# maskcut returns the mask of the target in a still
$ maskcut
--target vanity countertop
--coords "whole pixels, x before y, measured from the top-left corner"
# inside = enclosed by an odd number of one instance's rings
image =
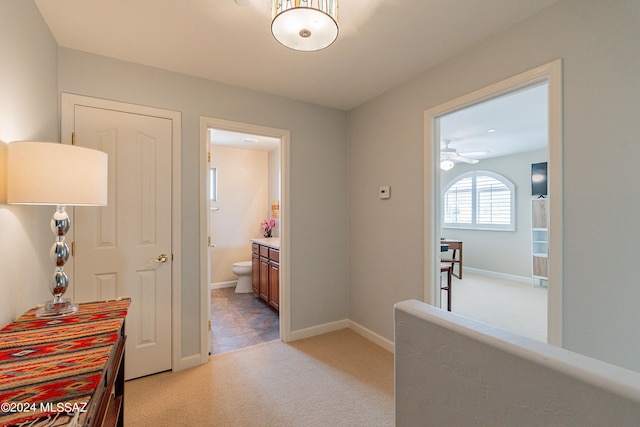
[[[255,243],[275,249],[279,250],[280,246],[279,237],[272,237],[270,238],[259,238],[251,239],[251,242]]]

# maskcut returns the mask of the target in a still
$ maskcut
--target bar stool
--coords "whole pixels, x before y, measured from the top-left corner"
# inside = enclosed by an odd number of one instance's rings
[[[453,265],[450,263],[441,262],[440,288],[442,290],[447,290],[447,311],[451,311],[452,289],[452,277]],[[442,275],[443,271],[447,273],[447,286],[442,286]]]

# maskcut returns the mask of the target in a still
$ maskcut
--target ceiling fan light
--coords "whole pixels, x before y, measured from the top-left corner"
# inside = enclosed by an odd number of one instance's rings
[[[454,166],[454,162],[449,159],[445,159],[440,162],[440,168],[445,171],[447,171],[453,168]]]
[[[323,49],[331,45],[337,38],[339,30],[337,20],[338,0],[273,0],[273,10],[272,33],[277,41],[283,45],[292,49],[302,51],[314,51]]]

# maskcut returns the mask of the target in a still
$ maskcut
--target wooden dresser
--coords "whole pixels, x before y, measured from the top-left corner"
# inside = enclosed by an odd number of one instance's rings
[[[131,299],[123,299],[80,304],[78,312],[69,315],[47,318],[35,318],[35,308],[0,330],[0,425],[5,426],[24,424],[31,426],[123,426],[124,394],[124,377],[125,319]]]

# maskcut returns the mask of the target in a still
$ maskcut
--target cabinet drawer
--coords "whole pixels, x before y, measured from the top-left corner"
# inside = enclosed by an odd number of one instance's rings
[[[259,247],[259,251],[260,255],[266,258],[268,258],[269,247],[260,245]]]
[[[279,250],[271,249],[269,249],[269,260],[274,261],[279,263]]]
[[[252,243],[252,253],[259,254],[259,248],[260,246],[258,244],[254,243]]]

